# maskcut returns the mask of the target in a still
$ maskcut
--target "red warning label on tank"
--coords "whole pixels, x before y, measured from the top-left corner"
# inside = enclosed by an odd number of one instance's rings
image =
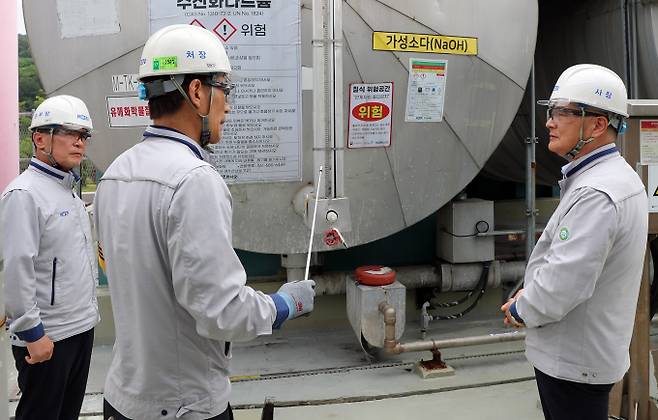
[[[392,132],[393,82],[381,82],[379,83],[360,83],[350,84],[350,110],[348,124],[348,148],[389,147],[391,143]]]
[[[387,117],[390,113],[390,108],[386,104],[378,102],[367,102],[358,105],[352,109],[352,115],[356,118],[362,121],[378,121],[383,119]]]

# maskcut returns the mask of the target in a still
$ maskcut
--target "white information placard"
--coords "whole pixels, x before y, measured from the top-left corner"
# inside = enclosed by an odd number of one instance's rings
[[[658,120],[640,120],[640,161],[642,165],[654,164],[658,164]]]
[[[348,148],[388,147],[391,143],[392,130],[393,86],[392,82],[384,83],[356,83],[350,85],[350,113],[348,119]]]
[[[141,100],[136,96],[107,96],[106,103],[109,126],[114,128],[117,127],[133,127],[146,126],[152,123],[150,115],[147,101]]]
[[[414,58],[410,58],[409,65],[409,76],[406,102],[405,119],[406,122],[441,122],[443,119],[443,113],[448,60],[434,60]]]
[[[173,24],[189,24],[201,26],[215,33],[225,46],[231,62],[236,89],[230,96],[231,111],[224,127],[221,141],[211,156],[211,162],[223,176],[227,183],[272,182],[302,180],[301,144],[301,8],[299,0],[276,1],[272,0],[150,0],[150,29],[152,33],[165,26]]]
[[[117,4],[116,0],[57,0],[57,10],[61,36],[63,38],[72,38],[120,33],[120,29],[117,11]]]
[[[647,192],[649,204],[649,213],[658,213],[658,165],[651,164],[647,166],[648,170],[648,183]]]

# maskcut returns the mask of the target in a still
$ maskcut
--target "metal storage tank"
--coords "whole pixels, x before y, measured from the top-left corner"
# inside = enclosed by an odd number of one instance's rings
[[[636,56],[638,60],[637,67],[637,77],[638,87],[636,95],[638,99],[643,99],[658,98],[658,77],[656,73],[658,66],[658,2],[654,1],[652,2],[636,2],[637,14],[637,52]]]
[[[393,100],[392,143],[388,148],[342,149],[344,187],[341,195],[348,198],[352,230],[343,233],[351,246],[367,243],[391,235],[427,217],[453,198],[478,174],[499,144],[514,118],[524,94],[535,50],[538,10],[537,2],[497,1],[495,5],[485,0],[417,0],[410,2],[386,0],[345,0],[341,4],[344,45],[342,57],[343,91],[347,93],[350,83],[393,82],[395,87]],[[47,95],[67,93],[80,97],[87,103],[93,116],[97,133],[87,152],[98,168],[104,170],[115,157],[140,139],[141,128],[109,128],[105,98],[112,93],[111,75],[136,73],[142,47],[149,34],[149,1],[122,0],[85,2],[81,0],[59,0],[52,2],[24,0],[24,16],[33,54]],[[302,180],[273,183],[230,184],[234,209],[234,247],[264,253],[301,253],[306,251],[309,229],[303,218],[293,208],[292,201],[301,188],[315,182],[316,172],[313,160],[313,93],[306,89],[302,95]],[[445,109],[443,122],[423,123],[404,122],[410,57],[426,59],[444,59],[448,61],[445,92]],[[477,56],[372,51],[372,31],[449,35],[478,38]],[[75,22],[58,14],[62,9],[74,7],[77,18],[88,25],[108,10],[116,14],[116,25],[104,34],[99,30],[91,35],[70,29]],[[301,1],[301,64],[312,68],[313,1]],[[327,249],[317,237],[316,249]],[[349,108],[346,98],[343,110]]]
[[[658,2],[650,1],[589,0],[577,2],[566,0],[540,1],[537,42],[535,58],[536,90],[537,99],[548,98],[555,82],[564,69],[572,65],[583,63],[599,64],[617,72],[626,83],[630,98],[649,99],[658,97]],[[525,156],[526,140],[530,131],[530,97],[528,88],[517,116],[502,142],[485,166],[484,173],[491,177],[511,181],[522,182],[525,172],[525,163],[521,156]],[[536,154],[538,183],[553,186],[561,176],[560,168],[566,161],[548,151],[546,146],[548,135],[545,129],[545,108],[537,107],[537,136],[539,140]]]

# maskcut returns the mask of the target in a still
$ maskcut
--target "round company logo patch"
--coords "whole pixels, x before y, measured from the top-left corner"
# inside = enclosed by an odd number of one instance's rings
[[[560,240],[564,241],[568,239],[569,237],[569,231],[566,227],[562,227],[559,232],[559,236]]]

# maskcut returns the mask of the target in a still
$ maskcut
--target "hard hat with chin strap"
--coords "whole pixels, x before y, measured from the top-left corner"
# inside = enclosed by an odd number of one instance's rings
[[[621,78],[614,72],[608,68],[592,64],[580,64],[567,68],[561,75],[555,85],[549,100],[543,102],[548,105],[559,102],[567,102],[580,104],[626,118],[628,117],[627,106],[627,90]]]
[[[206,29],[191,25],[179,24],[165,27],[154,33],[147,41],[143,49],[139,65],[139,73],[138,78],[142,82],[138,88],[140,99],[149,99],[158,97],[177,90],[195,111],[202,120],[201,146],[205,147],[210,141],[210,132],[208,120],[210,109],[204,114],[198,111],[182,87],[186,74],[207,75],[210,79],[216,74],[223,74],[228,77],[231,71],[231,65],[223,45],[216,35]],[[220,83],[227,93],[231,86],[229,81]],[[212,103],[214,89],[211,90],[210,107]]]
[[[92,131],[93,127],[91,117],[86,105],[82,100],[76,97],[68,95],[59,95],[47,99],[42,102],[33,113],[32,121],[28,129],[33,130],[41,127],[64,126],[71,129]]]
[[[231,66],[224,47],[218,37],[208,30],[192,25],[179,24],[165,27],[154,33],[148,40],[143,49],[139,67],[139,79],[142,80],[147,77],[168,75],[189,74],[224,73],[228,75],[231,71]]]
[[[42,102],[33,113],[32,121],[29,127],[33,132],[33,137],[36,130],[48,129],[51,137],[50,150],[43,151],[47,156],[50,164],[56,168],[60,166],[53,154],[54,143],[51,138],[55,132],[56,128],[61,127],[71,130],[80,131],[85,131],[89,134],[93,129],[92,121],[87,107],[83,101],[76,97],[68,95],[59,95],[47,99]]]
[[[628,117],[627,104],[627,91],[623,81],[616,73],[605,67],[592,64],[580,64],[569,67],[560,75],[548,100],[540,100],[537,104],[553,107],[563,104],[574,104],[581,109],[581,118],[598,112],[607,117],[609,126],[612,126],[621,135],[625,130],[626,124],[624,120]],[[567,155],[572,158],[576,156],[585,144],[591,142],[593,138],[583,139],[583,132],[584,122],[581,122],[580,138],[578,142]]]

